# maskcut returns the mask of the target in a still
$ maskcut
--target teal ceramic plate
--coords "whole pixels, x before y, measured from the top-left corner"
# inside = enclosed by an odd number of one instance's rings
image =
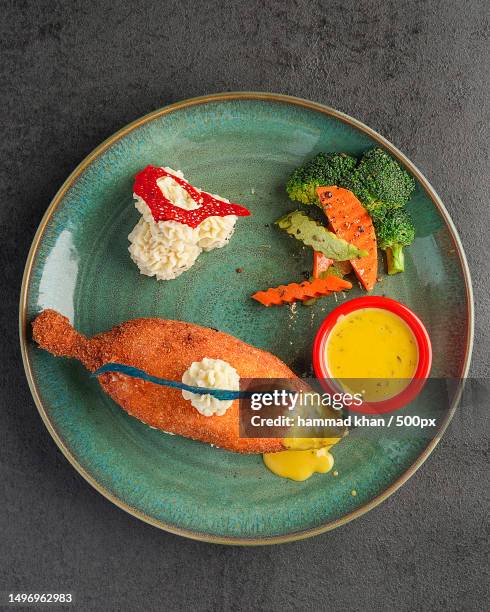
[[[463,376],[467,371],[471,354],[473,313],[471,283],[461,244],[446,210],[426,179],[398,150],[372,130],[348,116],[318,104],[281,95],[254,93],[231,93],[189,100],[163,108],[125,127],[90,154],[66,181],[49,207],[35,237],[24,275],[20,310],[21,342],[26,372],[36,404],[52,436],[71,463],[96,489],[128,512],[152,524],[182,535],[213,542],[251,544],[281,542],[305,537],[339,526],[375,506],[408,479],[427,457],[438,440],[405,439],[395,443],[367,441],[351,435],[333,450],[339,476],[317,475],[302,483],[277,478],[264,467],[260,456],[241,456],[151,429],[126,414],[105,395],[78,362],[54,358],[32,344],[29,321],[43,308],[55,308],[69,317],[83,334],[92,335],[133,317],[156,317],[180,319],[220,329],[276,354],[300,374],[309,373],[312,339],[324,315],[336,305],[332,297],[309,308],[263,308],[248,297],[256,290],[301,278],[311,267],[311,253],[271,225],[281,215],[292,208],[283,187],[290,171],[308,156],[320,150],[359,153],[380,142],[417,178],[417,193],[409,205],[417,227],[417,240],[407,251],[406,274],[384,278],[374,291],[401,300],[421,316],[431,335],[434,352],[433,376]],[[192,183],[246,205],[254,216],[238,220],[236,234],[226,248],[201,255],[194,267],[175,281],[162,282],[141,275],[129,257],[127,236],[139,217],[132,203],[133,175],[148,163],[181,169]],[[361,289],[353,288],[348,297],[362,295]]]

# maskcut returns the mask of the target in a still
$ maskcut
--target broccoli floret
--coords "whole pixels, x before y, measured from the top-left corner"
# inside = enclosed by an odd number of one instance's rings
[[[404,260],[403,247],[408,246],[414,241],[415,235],[415,228],[408,212],[403,208],[395,208],[391,209],[378,209],[371,213],[377,237],[379,247],[387,252],[388,274],[392,275],[404,271]]]
[[[291,199],[306,204],[315,204],[320,205],[318,197],[315,190],[318,186],[333,185],[342,186],[345,182],[347,176],[351,174],[357,164],[357,160],[353,157],[344,153],[319,153],[315,157],[298,168],[292,173],[286,185],[286,191]]]
[[[403,207],[409,200],[415,188],[414,179],[388,154],[380,148],[373,148],[365,153],[355,171],[348,177],[344,186],[354,192],[357,197],[371,214],[376,209],[382,208],[386,209]]]

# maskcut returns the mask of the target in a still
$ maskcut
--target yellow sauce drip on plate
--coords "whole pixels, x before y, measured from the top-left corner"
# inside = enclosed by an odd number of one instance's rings
[[[311,477],[315,472],[320,473],[325,473],[330,471],[334,464],[334,459],[327,449],[330,447],[324,447],[316,450],[288,450],[280,452],[264,454],[263,459],[265,464],[268,469],[278,476],[298,481],[303,481]]]
[[[330,471],[334,464],[334,458],[328,451],[342,438],[301,438],[288,438],[284,439],[284,445],[289,449],[281,452],[264,454],[263,459],[265,464],[268,469],[278,476],[298,481],[302,481],[308,479],[315,473],[325,473]]]
[[[366,401],[382,401],[400,393],[409,383],[415,373],[418,362],[418,349],[416,340],[409,326],[397,315],[387,310],[379,308],[364,308],[340,317],[328,337],[326,348],[326,360],[331,376],[341,383],[344,388],[357,393],[361,392]]]

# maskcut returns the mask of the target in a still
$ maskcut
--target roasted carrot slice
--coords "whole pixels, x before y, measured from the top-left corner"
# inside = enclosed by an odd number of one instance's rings
[[[329,276],[322,279],[317,279],[300,283],[291,283],[287,285],[283,285],[255,293],[251,297],[265,306],[279,305],[296,301],[301,301],[324,296],[352,287],[351,283],[335,276]]]
[[[313,267],[313,271],[312,275],[314,279],[320,278],[320,275],[328,270],[328,269],[333,263],[333,259],[326,257],[322,252],[314,251]]]
[[[335,186],[324,186],[316,188],[316,190],[325,213],[336,235],[359,248],[368,252],[367,256],[358,259],[350,260],[356,274],[362,284],[368,291],[372,289],[376,283],[378,266],[377,255],[377,246],[375,233],[371,218],[361,203],[351,191]]]

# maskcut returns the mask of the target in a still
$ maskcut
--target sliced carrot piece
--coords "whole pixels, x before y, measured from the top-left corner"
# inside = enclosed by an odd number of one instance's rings
[[[296,301],[301,301],[324,296],[352,287],[351,283],[335,276],[329,276],[322,279],[317,279],[300,283],[291,283],[287,285],[283,285],[255,293],[251,297],[265,306],[279,305]]]
[[[372,289],[376,283],[378,266],[376,237],[372,221],[367,211],[353,193],[346,189],[335,186],[324,186],[316,188],[316,190],[325,213],[336,235],[359,248],[368,252],[367,256],[350,261],[355,272],[361,283],[368,291]]]
[[[327,257],[322,253],[314,250],[313,271],[313,279],[319,278],[321,274],[327,271],[329,267],[333,264],[333,260]]]

